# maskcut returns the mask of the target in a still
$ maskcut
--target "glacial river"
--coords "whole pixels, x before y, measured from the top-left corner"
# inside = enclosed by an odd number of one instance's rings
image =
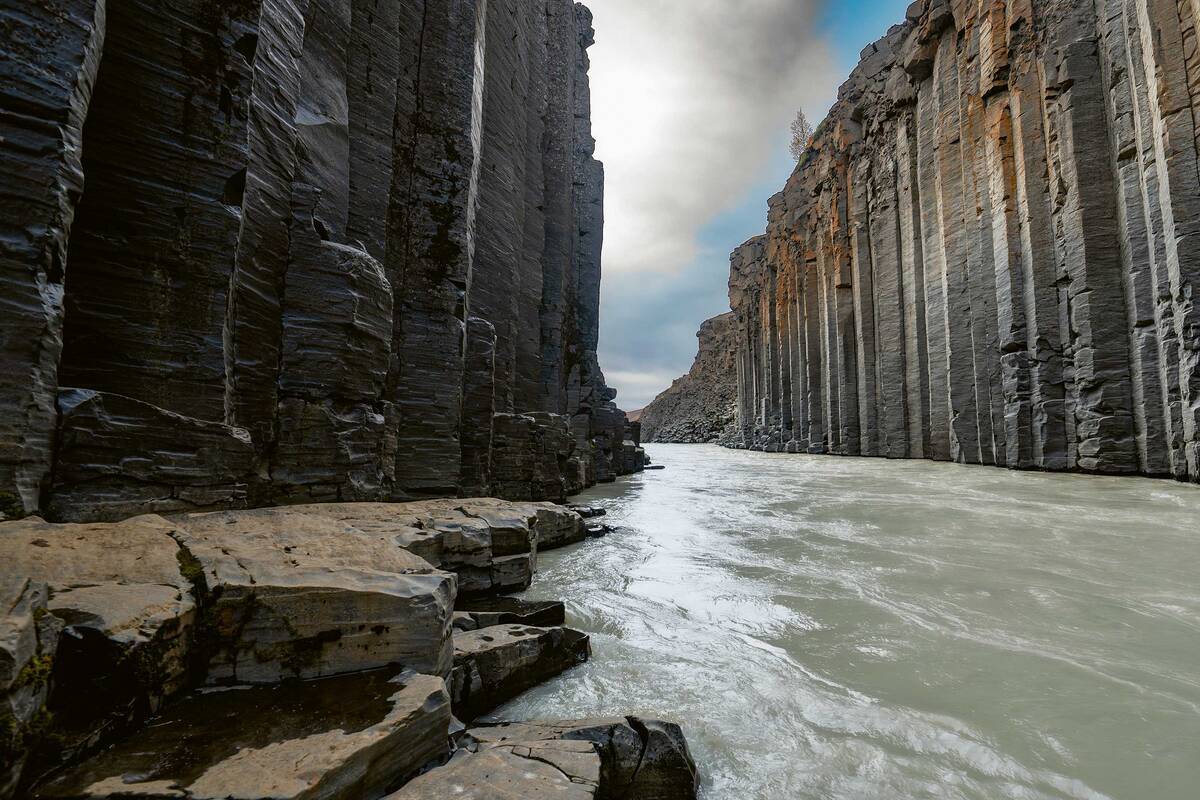
[[[1200,797],[1200,488],[1156,480],[1024,473],[923,462],[762,454],[699,446],[650,445],[649,453],[666,468],[589,491],[577,501],[606,507],[617,534],[542,556],[532,596],[566,600],[569,623],[592,634],[594,660],[507,705],[498,715],[511,718],[564,718],[631,713],[681,721],[703,772],[704,800],[1111,798],[1118,800],[1195,800]]]

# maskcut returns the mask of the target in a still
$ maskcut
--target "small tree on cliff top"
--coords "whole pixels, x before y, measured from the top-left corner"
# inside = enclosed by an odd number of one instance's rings
[[[799,162],[810,145],[814,132],[812,127],[802,109],[800,108],[795,119],[791,124],[791,133],[790,152],[794,159]]]

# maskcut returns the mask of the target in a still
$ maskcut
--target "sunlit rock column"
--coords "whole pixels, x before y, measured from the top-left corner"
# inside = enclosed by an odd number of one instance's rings
[[[731,276],[731,304],[738,320],[739,386],[742,444],[757,448],[940,459],[1014,467],[1166,475],[1198,481],[1197,434],[1200,334],[1193,292],[1200,270],[1195,232],[1200,204],[1188,43],[1194,36],[1197,11],[1191,6],[1133,0],[1105,0],[1096,6],[1060,0],[979,3],[920,0],[884,38],[868,47],[782,194],[772,199],[762,268],[747,270],[738,251]],[[795,317],[786,276],[795,268]]]

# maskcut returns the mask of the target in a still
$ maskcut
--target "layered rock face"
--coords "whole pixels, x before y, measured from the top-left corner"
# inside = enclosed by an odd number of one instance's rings
[[[523,499],[552,499],[627,470],[625,441],[635,441],[596,362],[603,180],[590,131],[587,48],[592,43],[591,14],[568,0],[261,0],[240,3],[54,0],[6,12],[0,119],[0,512],[14,517],[38,511],[63,520],[120,519],[131,515],[332,500],[372,500],[513,490]],[[524,438],[505,435],[506,458],[494,460],[494,435],[515,414],[530,431]]]
[[[768,232],[733,253],[730,302],[737,316],[740,445],[766,450],[935,459],[1023,468],[1162,475],[1200,481],[1200,249],[1200,180],[1197,176],[1195,5],[1141,0],[970,0],[920,0],[885,38],[870,46],[783,192],[772,198]]]
[[[736,356],[736,316],[731,312],[704,321],[697,335],[699,343],[698,353],[689,373],[675,380],[670,388],[660,394],[641,411],[639,418],[643,440],[649,442],[686,443],[734,443],[736,439],[737,383]]]
[[[446,757],[452,746],[452,716],[469,721],[541,682],[589,659],[589,637],[564,626],[564,605],[494,596],[529,585],[538,551],[566,545],[584,522],[574,511],[550,504],[471,499],[386,503],[345,503],[137,517],[114,523],[48,523],[36,517],[0,523],[0,591],[6,604],[0,618],[0,797],[178,797],[379,798]]]

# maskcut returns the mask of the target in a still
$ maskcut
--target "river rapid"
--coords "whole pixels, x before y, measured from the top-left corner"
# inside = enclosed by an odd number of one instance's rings
[[[1200,487],[1146,479],[1040,474],[933,463],[730,451],[711,446],[649,445],[652,460],[667,467],[589,491],[575,501],[605,507],[616,534],[542,556],[530,597],[565,600],[570,624],[592,634],[593,660],[497,711],[504,718],[571,718],[632,713],[681,721],[702,771],[704,800],[922,798],[1112,798],[1116,800],[1196,800],[1200,795]]]

